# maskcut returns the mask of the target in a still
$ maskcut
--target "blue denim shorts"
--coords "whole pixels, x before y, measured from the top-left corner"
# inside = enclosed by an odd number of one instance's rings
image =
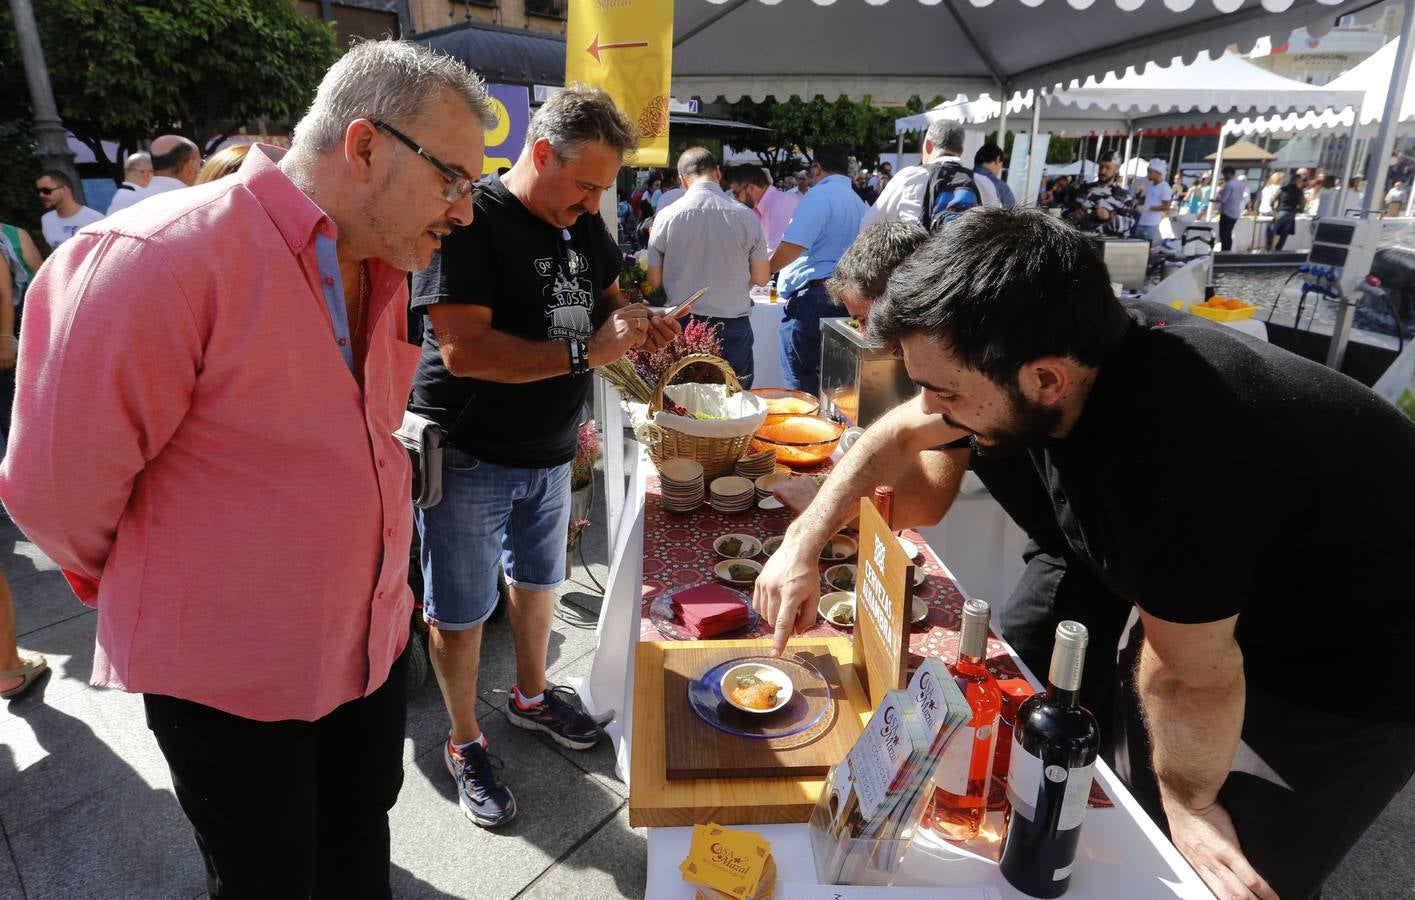
[[[436,507],[415,510],[420,540],[420,559],[424,582],[424,618],[442,630],[462,630],[482,624],[493,612],[497,596],[497,568],[503,566],[509,585],[532,590],[553,590],[564,580],[571,499],[569,463],[546,469],[504,467],[482,461],[456,448],[446,447],[443,459],[443,498]]]

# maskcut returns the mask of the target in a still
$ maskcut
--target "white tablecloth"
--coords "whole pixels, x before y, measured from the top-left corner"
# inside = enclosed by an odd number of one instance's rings
[[[784,301],[773,303],[766,299],[752,299],[751,325],[753,338],[754,387],[785,387],[786,383],[780,362],[779,347],[779,334],[785,305]]]

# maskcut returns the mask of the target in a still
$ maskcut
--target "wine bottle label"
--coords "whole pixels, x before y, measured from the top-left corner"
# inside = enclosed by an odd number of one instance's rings
[[[971,763],[976,729],[965,726],[959,728],[949,740],[938,769],[938,787],[947,792],[959,796],[966,794],[969,770]]]
[[[1039,757],[1023,749],[1014,730],[1007,782],[1007,796],[1015,814],[1021,815],[1033,822],[1037,821],[1036,805],[1042,789],[1044,780],[1055,783],[1066,783],[1057,826],[1058,831],[1066,831],[1080,826],[1084,818],[1094,772],[1094,764],[1072,769],[1057,765],[1045,765]]]
[[[966,796],[973,760],[983,754],[983,758],[992,759],[997,733],[996,725],[986,725],[979,727],[961,727],[949,741],[938,769],[938,788],[958,796]]]
[[[1078,827],[1082,824],[1087,807],[1094,771],[1094,763],[1083,767],[1070,769],[1058,825],[1058,830],[1067,830]]]
[[[1014,729],[1011,749],[1006,794],[1014,814],[1020,815],[1029,820],[1035,822],[1037,817],[1036,802],[1040,791],[1043,774],[1042,759],[1023,749]]]

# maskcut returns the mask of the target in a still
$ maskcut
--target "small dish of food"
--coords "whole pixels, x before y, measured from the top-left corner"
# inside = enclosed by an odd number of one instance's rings
[[[761,543],[754,536],[737,533],[730,533],[721,536],[714,541],[713,547],[719,555],[728,559],[744,559],[755,557],[761,550]]]
[[[767,511],[771,511],[784,508],[784,504],[774,496],[769,495],[760,499],[757,504],[758,508]]]
[[[784,541],[784,535],[774,535],[766,539],[763,543],[763,553],[769,557],[776,552]]]
[[[731,667],[722,675],[721,688],[723,697],[734,708],[750,714],[769,714],[782,708],[791,700],[794,690],[789,676],[778,668],[761,663],[752,662]]]
[[[903,537],[897,537],[898,544],[905,554],[908,559],[913,560],[917,558],[920,552],[918,545],[913,541]]]
[[[853,591],[835,591],[822,596],[818,607],[819,615],[832,625],[841,628],[854,628],[856,612],[856,597]]]
[[[922,622],[927,618],[929,609],[928,605],[925,601],[918,598],[913,598],[911,609],[911,624],[918,624]]]
[[[857,571],[855,564],[839,564],[827,568],[824,574],[825,582],[835,590],[853,592],[856,588]]]
[[[927,573],[923,567],[924,566],[916,566],[914,569],[914,583],[915,587],[920,587],[927,581]]]
[[[832,562],[844,561],[854,557],[857,551],[857,545],[854,540],[846,536],[837,534],[829,541],[821,551],[820,558],[825,561]]]
[[[721,561],[715,565],[714,570],[717,577],[724,581],[737,586],[750,586],[760,574],[762,570],[761,564],[751,559],[734,558]]]

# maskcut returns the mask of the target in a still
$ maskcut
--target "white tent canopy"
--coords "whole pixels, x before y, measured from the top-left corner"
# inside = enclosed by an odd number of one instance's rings
[[[1053,134],[1078,134],[1219,124],[1237,114],[1272,114],[1296,111],[1343,109],[1361,102],[1362,92],[1333,85],[1309,85],[1273,73],[1236,54],[1226,53],[1213,60],[1205,54],[1189,63],[1175,57],[1167,67],[1151,63],[1138,72],[1131,70],[1120,76],[1109,75],[1044,96],[1040,116]],[[922,130],[933,120],[944,117],[967,125],[995,125],[1001,104],[986,97],[976,101],[956,100],[918,115],[896,120],[896,132]],[[1035,92],[1015,95],[1008,103],[1009,117],[1029,118]]]
[[[878,105],[902,104],[910,97],[1001,95],[1038,88],[1050,88],[1092,76],[1099,78],[1159,59],[1194,60],[1202,51],[1220,55],[1227,45],[1249,50],[1259,38],[1284,41],[1293,29],[1303,27],[1318,35],[1330,29],[1338,16],[1364,8],[1370,0],[811,0],[677,0],[674,13],[673,95],[713,98],[869,97]]]
[[[1373,137],[1379,125],[1388,96],[1397,50],[1397,41],[1391,41],[1374,54],[1331,82],[1327,87],[1361,92],[1359,137]],[[1349,109],[1342,111],[1314,112],[1303,114],[1275,115],[1258,118],[1247,118],[1227,124],[1226,131],[1233,134],[1260,134],[1283,133],[1309,130],[1320,131],[1348,131],[1356,118],[1356,111]],[[1407,80],[1397,121],[1402,127],[1397,132],[1410,132],[1415,115],[1415,69]]]

